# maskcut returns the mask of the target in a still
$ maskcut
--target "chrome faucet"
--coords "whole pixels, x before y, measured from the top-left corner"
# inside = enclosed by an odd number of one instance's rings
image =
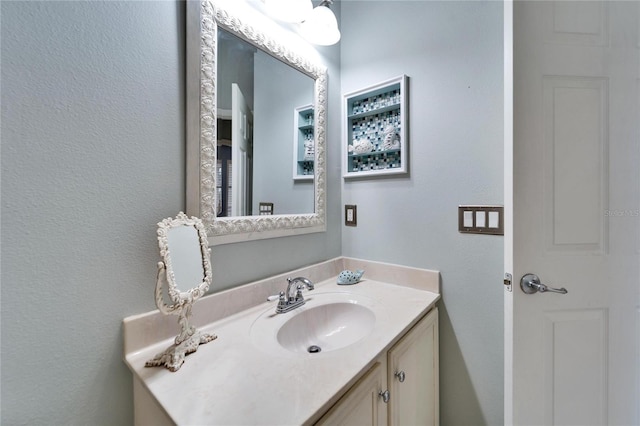
[[[297,277],[295,278],[287,278],[288,285],[286,291],[282,291],[278,296],[272,296],[267,299],[269,300],[273,300],[277,297],[279,301],[276,310],[276,314],[285,313],[302,306],[305,302],[302,292],[305,285],[308,290],[314,290],[314,284],[308,279],[304,277]]]

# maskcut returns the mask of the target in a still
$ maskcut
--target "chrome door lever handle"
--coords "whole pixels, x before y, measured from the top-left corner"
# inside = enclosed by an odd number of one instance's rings
[[[564,287],[560,288],[555,288],[549,287],[543,284],[539,284],[538,289],[539,292],[551,292],[563,294],[567,294],[568,292]]]
[[[560,288],[553,288],[541,283],[539,277],[534,274],[529,273],[524,275],[521,279],[520,284],[522,291],[527,294],[532,294],[538,292],[542,293],[546,292],[550,292],[563,294],[567,294],[568,292],[564,287]]]

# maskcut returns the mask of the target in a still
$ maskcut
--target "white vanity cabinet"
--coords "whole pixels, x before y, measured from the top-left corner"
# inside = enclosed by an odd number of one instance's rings
[[[392,426],[411,425],[439,425],[439,380],[438,309],[434,308],[423,318],[392,347],[387,353],[382,355],[374,365],[320,420],[316,425],[388,425]]]
[[[383,358],[382,362],[377,362],[320,420],[316,425],[319,426],[337,426],[364,425],[381,426],[387,424],[387,406],[382,400],[380,393],[382,389],[386,389],[386,364]]]
[[[439,365],[438,324],[438,311],[435,307],[399,341],[388,353],[388,388],[390,393],[389,410],[389,425],[413,425],[430,426],[439,424]]]

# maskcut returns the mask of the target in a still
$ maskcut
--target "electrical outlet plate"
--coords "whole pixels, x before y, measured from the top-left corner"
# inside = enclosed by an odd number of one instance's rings
[[[274,211],[274,204],[270,202],[259,202],[259,215],[273,215]]]
[[[345,225],[348,226],[357,226],[357,206],[355,205],[345,205]]]

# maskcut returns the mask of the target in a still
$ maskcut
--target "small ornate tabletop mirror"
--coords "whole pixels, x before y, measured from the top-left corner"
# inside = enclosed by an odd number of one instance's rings
[[[179,315],[180,333],[175,339],[175,343],[145,363],[146,367],[163,366],[174,372],[182,366],[186,355],[196,351],[199,345],[215,340],[217,336],[199,332],[189,321],[193,304],[210,289],[211,277],[210,252],[206,233],[201,220],[195,217],[188,217],[182,211],[174,218],[167,218],[158,224],[157,235],[162,261],[158,263],[158,272],[155,292],[156,306],[165,315]],[[166,286],[167,294],[163,294]],[[171,301],[165,302],[165,297]]]

